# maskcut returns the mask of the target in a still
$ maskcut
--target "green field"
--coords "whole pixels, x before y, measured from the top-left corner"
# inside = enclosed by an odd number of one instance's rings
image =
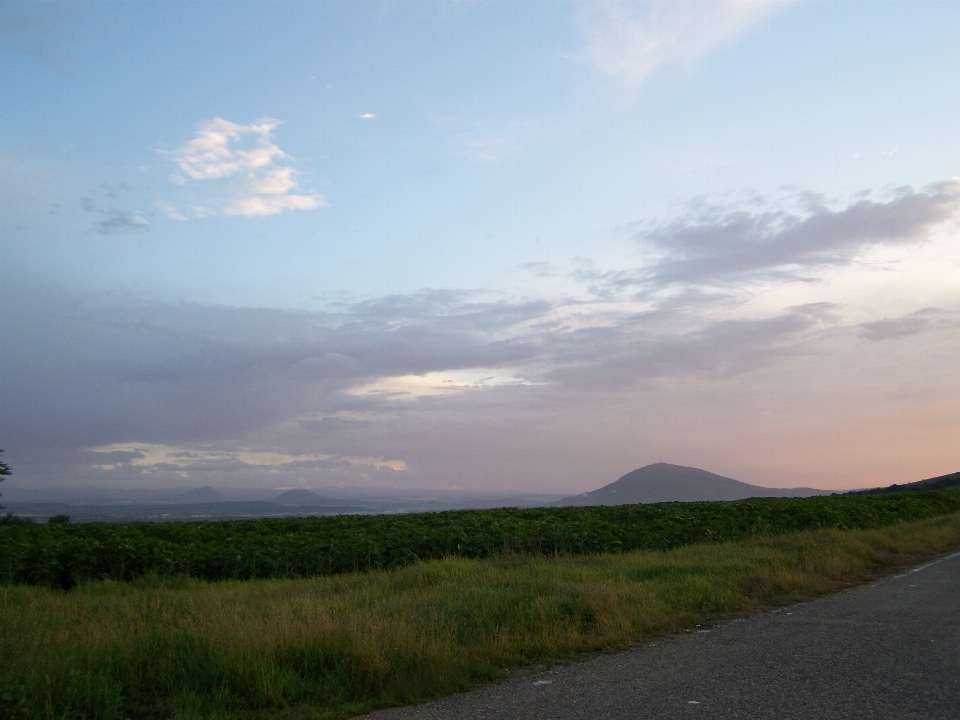
[[[129,582],[83,580],[70,590],[10,583],[0,589],[0,716],[14,718],[345,718],[374,708],[426,700],[504,677],[505,669],[625,647],[714,618],[813,597],[874,577],[883,570],[960,546],[960,511],[919,521],[899,522],[868,530],[819,529],[775,535],[756,527],[752,539],[694,544],[671,550],[642,550],[582,555],[503,553],[481,560],[450,556],[394,569],[301,578],[211,582],[185,576],[148,574]],[[689,513],[734,507],[741,503],[691,505]],[[927,502],[955,502],[956,495],[930,496]],[[819,498],[808,501],[813,508],[838,508]],[[885,508],[889,505],[839,505],[844,509]],[[684,507],[673,504],[659,508],[679,513]],[[901,511],[917,512],[909,503]]]
[[[809,598],[874,577],[884,569],[960,546],[960,512],[947,516],[872,530],[819,530],[719,544],[693,545],[675,550],[548,558],[515,555],[485,560],[447,558],[393,570],[302,579],[210,582],[195,579],[146,577],[130,582],[85,582],[68,592],[43,587],[11,586],[0,589],[0,717],[21,718],[343,718],[374,708],[425,700],[504,677],[504,669],[624,647],[721,616]]]
[[[546,556],[628,552],[641,549],[670,549],[693,543],[720,542],[819,528],[868,529],[960,510],[960,490],[804,498],[767,498],[728,502],[672,503],[594,507],[483,510],[384,516],[347,516],[194,523],[0,524],[0,584],[34,584],[67,589],[86,580],[131,580],[144,575],[187,576],[209,580],[303,577],[396,568],[425,560],[452,557],[479,559],[520,553]]]

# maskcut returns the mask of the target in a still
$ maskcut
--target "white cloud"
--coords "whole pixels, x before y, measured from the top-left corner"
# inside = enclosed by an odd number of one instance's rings
[[[230,199],[222,203],[222,211],[229,215],[258,216],[278,214],[286,210],[308,210],[326,206],[324,198],[318,194],[299,194],[298,172],[291,166],[279,164],[294,160],[274,143],[272,133],[280,122],[269,118],[245,125],[237,124],[221,118],[214,118],[198,124],[196,137],[170,153],[169,157],[177,164],[178,169],[171,177],[172,182],[181,186],[191,182],[214,181],[226,181]],[[206,210],[197,216],[209,214]],[[162,207],[161,210],[176,218]]]
[[[261,467],[278,467],[299,463],[314,463],[333,462],[356,466],[369,466],[389,469],[400,472],[408,468],[403,460],[385,460],[381,458],[340,456],[316,453],[305,453],[293,454],[271,451],[237,450],[208,450],[152,443],[115,443],[107,445],[88,448],[92,452],[111,455],[121,454],[129,456],[114,463],[100,466],[106,469],[119,469],[126,465],[144,468],[169,467],[188,468],[213,464],[222,465],[239,464]]]
[[[170,154],[179,167],[179,173],[175,173],[172,179],[179,184],[187,179],[198,180],[229,177],[245,171],[250,172],[273,164],[275,160],[286,159],[287,155],[272,142],[272,131],[280,124],[277,120],[267,119],[247,125],[240,125],[217,117],[198,124],[196,137]],[[257,142],[256,146],[250,149],[240,149],[235,146],[248,136],[254,136]]]
[[[643,2],[606,2],[590,6],[581,19],[586,42],[585,59],[597,69],[605,74],[618,77],[630,84],[638,83],[663,66],[674,65],[689,67],[705,56],[748,30],[776,10],[787,4],[791,0],[647,0]]]
[[[286,167],[272,170],[261,177],[251,176],[247,182],[247,190],[252,194],[278,195],[287,193],[297,187],[294,168]]]
[[[351,395],[360,396],[374,396],[395,400],[412,400],[421,397],[444,396],[469,390],[506,385],[532,385],[507,369],[472,368],[463,370],[430,372],[420,375],[409,374],[400,376],[382,377],[349,390]]]
[[[366,112],[368,113],[363,113],[359,115],[360,120],[361,119],[374,119],[375,115],[372,113]]]
[[[321,195],[301,195],[291,192],[298,189],[295,170],[290,167],[273,169],[259,176],[251,174],[245,183],[243,192],[225,208],[226,214],[250,216],[276,214],[285,210],[308,210],[327,205]]]
[[[225,212],[231,215],[254,216],[263,216],[277,214],[286,210],[307,210],[314,209],[327,205],[321,196],[315,195],[277,194],[279,195],[249,195],[238,198],[225,208]]]
[[[180,220],[185,220],[187,219],[178,209],[168,202],[162,200],[158,200],[153,204],[165,215],[173,219]]]

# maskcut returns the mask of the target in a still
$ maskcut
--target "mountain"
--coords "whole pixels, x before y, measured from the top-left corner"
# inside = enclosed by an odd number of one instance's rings
[[[748,484],[699,469],[663,463],[657,463],[634,470],[612,483],[591,492],[565,498],[553,504],[565,506],[606,505],[687,501],[737,500],[753,497],[802,497],[831,494],[830,492],[811,488],[769,488]]]
[[[846,494],[868,494],[915,490],[924,490],[947,489],[960,487],[960,472],[957,472],[949,474],[904,484],[903,485],[895,484],[885,487],[874,488],[852,491]]]
[[[303,489],[293,489],[281,493],[273,498],[271,502],[282,505],[320,506],[333,505],[342,505],[343,501],[323,496],[309,490]]]
[[[208,486],[195,488],[185,492],[177,497],[177,502],[188,503],[205,503],[222,501],[224,498],[218,491]]]

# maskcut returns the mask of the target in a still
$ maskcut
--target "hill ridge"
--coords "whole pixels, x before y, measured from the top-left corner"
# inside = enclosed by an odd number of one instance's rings
[[[636,469],[624,475],[614,482],[590,492],[564,498],[553,504],[562,506],[609,505],[682,501],[701,501],[738,500],[753,497],[804,497],[828,494],[832,492],[808,487],[784,488],[772,488],[749,484],[697,468],[659,462]]]
[[[291,489],[283,492],[271,499],[270,502],[281,505],[296,505],[309,506],[332,505],[344,505],[344,501],[321,495],[313,491],[306,489]]]

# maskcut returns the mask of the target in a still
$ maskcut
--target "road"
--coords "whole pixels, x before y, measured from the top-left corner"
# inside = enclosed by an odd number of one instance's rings
[[[960,552],[873,583],[810,602],[731,621],[619,653],[544,671],[422,705],[373,713],[368,720],[622,720],[690,718],[761,719],[960,719]]]

